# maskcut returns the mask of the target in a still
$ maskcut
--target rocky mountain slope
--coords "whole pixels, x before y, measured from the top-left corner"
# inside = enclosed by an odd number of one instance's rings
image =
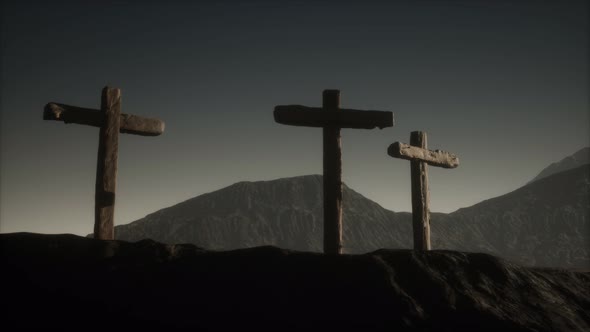
[[[217,191],[199,196],[165,209],[160,210],[130,224],[115,227],[115,238],[130,241],[135,241],[147,238],[171,244],[180,243],[190,243],[209,249],[227,250],[266,245],[272,245],[288,249],[320,252],[322,248],[323,221],[322,198],[322,175],[311,175],[270,181],[250,182],[240,182]],[[385,209],[344,185],[343,232],[345,252],[365,252],[382,248],[402,248],[411,246],[411,215],[407,213],[394,213]]]
[[[433,248],[448,249],[490,253],[528,265],[580,268],[590,267],[590,164],[546,177],[510,193],[449,214],[433,213],[431,219]],[[130,224],[117,226],[115,230],[116,238],[131,241],[149,238],[166,243],[192,243],[205,248],[223,250],[269,245],[296,250],[321,252],[322,235],[321,176],[314,175],[259,182],[241,182],[217,191],[196,197],[171,207],[160,210]],[[411,213],[396,213],[385,209],[344,185],[343,200],[343,224],[344,251],[350,253],[363,253],[383,248],[412,248]]]
[[[583,268],[590,267],[590,165],[586,165],[540,179],[508,194],[481,202],[473,206],[459,210],[447,215],[438,216],[438,220],[433,220],[433,247],[491,253],[526,265]]]
[[[566,157],[558,162],[553,163],[541,171],[534,179],[529,182],[530,183],[545,177],[575,168],[588,164],[590,164],[590,147],[586,147],[579,150],[572,155]]]
[[[262,247],[225,252],[210,252],[191,245],[167,245],[148,240],[132,243],[120,241],[102,241],[70,235],[45,235],[26,233],[0,234],[0,281],[4,286],[2,296],[2,326],[11,331],[21,329],[50,330],[118,330],[279,331],[590,331],[590,294],[581,290],[590,289],[589,273],[521,267],[489,255],[448,251],[381,250],[363,255],[329,255],[291,251],[272,247]]]

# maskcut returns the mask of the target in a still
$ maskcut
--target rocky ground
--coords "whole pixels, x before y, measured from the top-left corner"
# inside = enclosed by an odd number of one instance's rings
[[[379,250],[368,254],[335,256],[284,250],[274,247],[262,247],[223,252],[206,251],[192,245],[167,245],[148,240],[132,243],[121,241],[102,241],[71,235],[45,235],[26,233],[0,234],[2,298],[2,324],[13,330],[19,328],[101,330],[139,329],[160,330],[183,328],[202,330],[310,331],[314,330],[463,331],[590,331],[590,273],[563,270],[525,268],[485,254],[444,251],[418,252],[410,250]]]

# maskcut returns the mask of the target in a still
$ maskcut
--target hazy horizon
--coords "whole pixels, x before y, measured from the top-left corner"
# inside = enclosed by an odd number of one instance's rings
[[[551,164],[590,145],[588,7],[586,1],[419,1],[314,3],[310,1],[203,2],[155,1],[139,5],[121,0],[96,4],[26,2],[2,3],[0,39],[0,232],[91,233],[94,220],[94,191],[99,128],[42,120],[43,107],[48,101],[98,109],[101,89],[106,85],[122,88],[122,113],[161,118],[166,124],[165,133],[157,138],[120,134],[115,225],[130,223],[160,209],[241,181],[256,181],[322,173],[321,129],[287,126],[274,123],[272,112],[275,105],[294,104],[320,106],[323,89],[340,89],[342,107],[393,111],[396,125],[382,130],[342,129],[343,181],[351,188],[391,211],[411,211],[409,162],[389,157],[385,150],[394,141],[408,142],[411,130],[427,131],[429,148],[457,153],[462,164],[456,169],[429,168],[432,212],[451,212],[520,188]]]

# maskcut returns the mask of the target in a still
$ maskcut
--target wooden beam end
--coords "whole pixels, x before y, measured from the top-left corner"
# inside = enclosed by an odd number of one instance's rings
[[[451,159],[449,164],[445,166],[442,167],[452,169],[454,168],[457,168],[460,164],[459,159],[456,155],[448,153],[450,154],[450,159]]]
[[[45,105],[43,115],[43,120],[50,120],[63,121],[62,116],[61,118],[62,113],[64,110],[59,104],[53,103],[49,103]]]
[[[387,128],[389,127],[393,127],[395,123],[394,119],[394,115],[393,112],[384,112],[385,114],[383,122],[378,125],[378,128],[381,129]]]
[[[279,120],[280,115],[279,114],[280,110],[280,106],[276,106],[274,107],[273,116],[274,120],[276,123],[280,123]]]
[[[102,94],[104,95],[108,93],[111,97],[111,98],[118,99],[121,97],[121,89],[108,86],[104,86],[102,90]]]
[[[402,157],[401,152],[400,142],[395,142],[389,146],[387,150],[388,155],[395,158],[400,158]]]

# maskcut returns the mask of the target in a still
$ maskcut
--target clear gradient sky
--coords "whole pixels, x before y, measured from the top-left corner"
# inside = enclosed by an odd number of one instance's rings
[[[322,89],[341,89],[341,107],[394,111],[396,126],[381,130],[342,130],[343,180],[350,187],[392,211],[410,211],[409,162],[388,157],[385,149],[395,141],[408,142],[412,130],[425,130],[429,136],[429,147],[455,152],[462,162],[454,171],[430,168],[431,210],[449,212],[515,190],[533,178],[542,168],[590,144],[588,41],[588,6],[586,1],[427,1],[423,0],[376,2],[262,1],[240,2],[218,1],[150,1],[142,4],[124,0],[95,3],[4,1],[1,10],[0,233],[20,231],[85,234],[92,233],[98,128],[42,120],[43,105],[51,101],[98,109],[103,85],[122,88],[122,112],[160,118],[166,122],[166,132],[160,137],[120,136],[116,224],[125,224],[160,209],[243,180],[266,180],[322,172],[321,129],[276,125],[271,112],[277,104],[321,105]]]

